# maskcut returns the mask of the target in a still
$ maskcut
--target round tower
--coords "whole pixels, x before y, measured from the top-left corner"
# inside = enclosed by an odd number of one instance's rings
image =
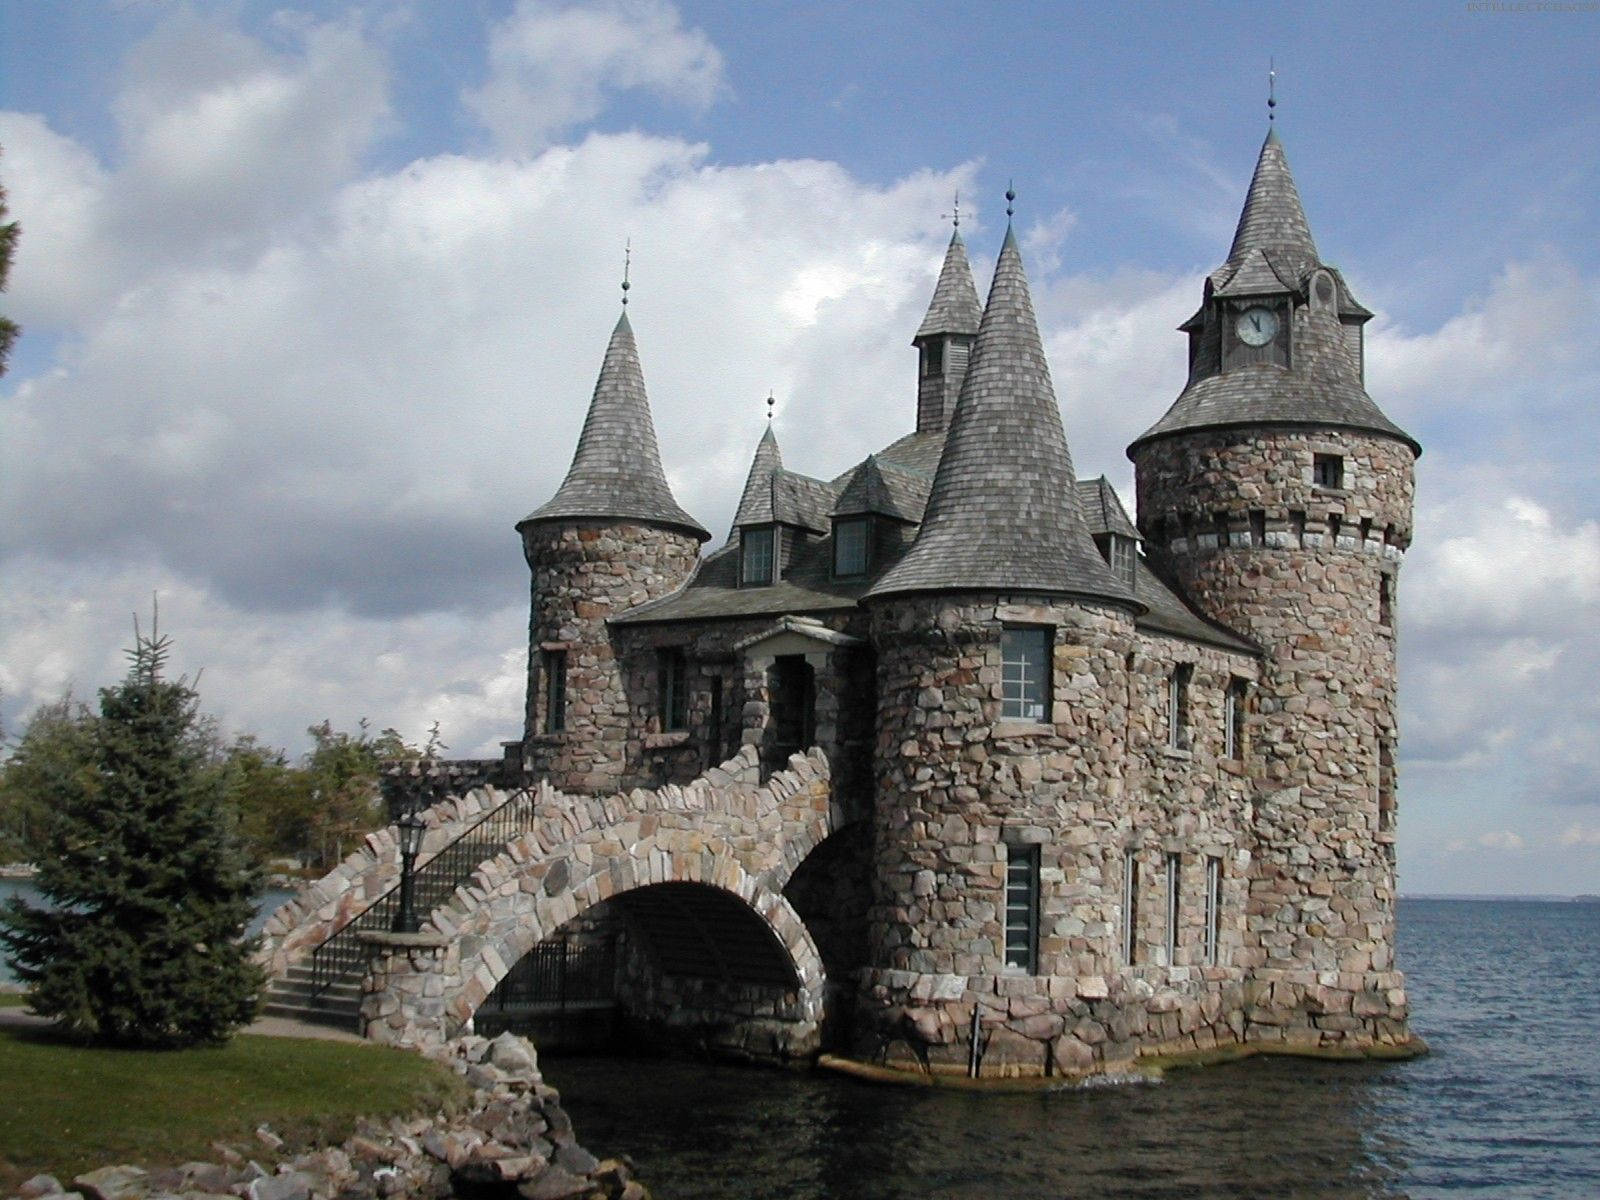
[[[1115,954],[1104,893],[1114,880],[1103,858],[1114,851],[1086,835],[1120,794],[1128,710],[1122,671],[1140,605],[1100,557],[1077,508],[1071,461],[1015,238],[1008,230],[916,541],[867,593],[878,663],[879,722],[875,753],[874,888],[862,1006],[882,1037],[903,1037],[935,1063],[965,1062],[975,1010],[984,1026],[989,1071],[1046,1072],[1055,1064],[1081,1066],[1093,1052],[1067,1034],[1066,1005],[1077,997],[1051,986],[1066,977],[1106,974]]]
[[[608,621],[631,608],[679,589],[690,579],[708,532],[677,505],[664,474],[633,332],[625,311],[612,333],[571,467],[555,496],[517,525],[532,575],[528,685],[522,756],[524,770],[566,791],[596,793],[622,788],[629,768],[629,699]]]
[[[1138,520],[1147,551],[1209,616],[1254,639],[1266,653],[1262,681],[1248,708],[1246,757],[1255,791],[1253,860],[1244,957],[1265,1023],[1247,1028],[1246,1040],[1360,1044],[1408,1041],[1406,994],[1394,961],[1397,576],[1411,534],[1416,442],[1380,412],[1363,387],[1363,325],[1371,315],[1317,253],[1281,143],[1272,131],[1262,148],[1227,262],[1207,279],[1200,310],[1182,327],[1190,339],[1190,376],[1177,402],[1128,451],[1136,469]]]

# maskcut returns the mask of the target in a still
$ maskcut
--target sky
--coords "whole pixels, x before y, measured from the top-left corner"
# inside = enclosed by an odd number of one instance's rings
[[[351,3],[9,0],[0,11],[0,178],[23,233],[2,309],[25,328],[0,387],[0,717],[13,738],[36,707],[69,691],[86,699],[122,674],[134,616],[158,604],[175,656],[223,727],[302,752],[308,724],[392,726],[419,742],[435,720],[452,755],[491,756],[521,731],[529,579],[513,524],[553,494],[568,463],[619,302],[624,244],[632,245],[630,306],[665,464],[678,500],[723,540],[772,393],[787,466],[828,478],[912,427],[916,328],[933,288],[955,198],[982,292],[1004,231],[1004,189],[1015,180],[1017,228],[1079,476],[1107,475],[1133,507],[1126,444],[1165,412],[1184,382],[1183,322],[1226,251],[1263,134],[1269,62],[1276,67],[1277,120],[1319,247],[1369,308],[1368,391],[1421,444],[1415,538],[1400,579],[1400,875],[1407,893],[1600,892],[1600,418],[1600,6],[1448,1],[1282,5],[841,2],[472,0]]]

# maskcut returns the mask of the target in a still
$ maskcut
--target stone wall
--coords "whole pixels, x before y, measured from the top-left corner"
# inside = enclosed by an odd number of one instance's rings
[[[1253,432],[1203,431],[1144,444],[1137,449],[1139,514],[1149,551],[1165,561],[1201,608],[1259,641],[1268,652],[1247,732],[1256,778],[1252,832],[1255,848],[1243,960],[1251,969],[1248,1037],[1255,1041],[1313,1039],[1324,1043],[1405,1041],[1404,980],[1394,965],[1395,711],[1395,639],[1398,617],[1397,575],[1412,532],[1413,454],[1401,441],[1348,431],[1258,430]],[[1312,475],[1317,454],[1342,460],[1342,487],[1319,487]]]
[[[595,794],[623,786],[627,777],[630,724],[634,703],[617,660],[606,620],[678,589],[692,574],[698,558],[699,540],[685,533],[651,526],[598,522],[537,522],[524,530],[524,551],[532,573],[529,668],[523,763],[530,777],[547,778],[562,791]],[[566,658],[564,730],[551,731],[543,673],[545,652],[563,652]]]

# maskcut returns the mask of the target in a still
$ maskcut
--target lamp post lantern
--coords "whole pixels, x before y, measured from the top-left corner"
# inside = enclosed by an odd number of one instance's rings
[[[396,823],[398,829],[401,860],[400,892],[398,909],[393,925],[393,932],[414,933],[419,931],[419,921],[415,911],[413,883],[414,865],[421,848],[426,823],[421,813],[414,810],[401,816]]]

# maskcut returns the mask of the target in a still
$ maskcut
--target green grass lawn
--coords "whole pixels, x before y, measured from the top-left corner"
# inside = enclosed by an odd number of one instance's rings
[[[240,1035],[223,1047],[172,1051],[138,1051],[87,1048],[54,1040],[41,1030],[0,1029],[0,1195],[10,1194],[22,1180],[42,1171],[55,1174],[65,1183],[82,1171],[123,1161],[149,1167],[217,1157],[209,1149],[211,1141],[235,1142],[264,1164],[268,1158],[252,1131],[264,1122],[295,1146],[344,1139],[361,1116],[391,1116],[456,1107],[467,1097],[467,1086],[448,1070],[413,1053],[364,1044]]]
[[[27,997],[23,994],[11,993],[0,993],[0,1008],[21,1007],[26,1004]]]

